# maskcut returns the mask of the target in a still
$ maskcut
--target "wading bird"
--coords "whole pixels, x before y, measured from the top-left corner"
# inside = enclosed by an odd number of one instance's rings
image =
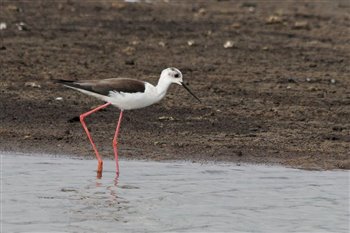
[[[112,145],[114,152],[116,164],[116,175],[119,176],[119,169],[117,141],[121,122],[124,110],[129,110],[143,108],[156,103],[163,99],[170,85],[173,83],[180,85],[186,89],[190,94],[200,102],[199,98],[193,94],[191,90],[184,84],[182,73],[177,68],[167,68],[162,71],[157,85],[155,86],[147,82],[133,79],[123,78],[116,78],[97,80],[83,80],[79,81],[61,80],[57,80],[57,82],[63,84],[65,86],[91,96],[98,98],[106,103],[92,110],[80,115],[80,121],[85,131],[95,153],[98,161],[97,175],[99,178],[102,176],[103,162],[84,120],[89,115],[110,105],[116,106],[120,109],[120,113]]]

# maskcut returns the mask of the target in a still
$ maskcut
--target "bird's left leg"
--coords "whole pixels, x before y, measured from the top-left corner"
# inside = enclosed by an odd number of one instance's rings
[[[101,157],[99,154],[95,144],[93,141],[89,131],[84,120],[87,116],[104,108],[112,104],[110,103],[106,103],[92,110],[80,115],[80,120],[83,127],[91,144],[94,151],[96,155],[98,162],[97,177],[100,178],[102,177],[103,162]]]
[[[117,145],[118,143],[118,136],[121,123],[123,115],[123,110],[121,110],[120,113],[119,118],[116,129],[113,141],[113,148],[115,157],[116,167],[116,175],[118,178],[119,174],[119,170],[118,153]]]

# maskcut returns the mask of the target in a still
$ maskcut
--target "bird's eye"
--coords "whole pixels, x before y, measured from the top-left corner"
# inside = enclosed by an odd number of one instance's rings
[[[177,72],[174,76],[175,78],[179,78],[179,74]]]

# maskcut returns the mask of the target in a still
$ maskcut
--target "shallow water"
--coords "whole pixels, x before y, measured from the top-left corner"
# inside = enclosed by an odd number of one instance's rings
[[[54,232],[178,232],[232,232],[236,231],[251,232],[349,232],[349,171],[308,171],[271,166],[264,166],[225,164],[201,164],[185,162],[168,162],[120,161],[121,175],[115,183],[114,162],[106,160],[102,179],[95,179],[96,161],[57,157],[32,155],[28,156],[4,153],[1,158],[2,184],[2,218],[2,232]]]

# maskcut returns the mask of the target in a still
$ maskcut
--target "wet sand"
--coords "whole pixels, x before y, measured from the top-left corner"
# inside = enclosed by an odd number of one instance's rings
[[[349,232],[349,204],[348,200],[349,180],[347,171],[306,171],[274,166],[256,166],[243,164],[239,166],[231,163],[204,164],[176,161],[169,162],[121,161],[121,175],[116,183],[115,178],[114,161],[106,159],[104,176],[100,179],[95,178],[96,161],[76,158],[68,158],[61,155],[55,157],[44,155],[1,153],[2,175],[2,232],[72,232],[296,232]]]
[[[121,157],[159,160],[180,159],[195,161],[228,161],[258,163],[274,163],[309,169],[349,169],[350,120],[350,84],[349,5],[349,1],[248,1],[179,1],[144,3],[126,3],[119,1],[2,1],[0,9],[0,22],[6,23],[7,28],[0,31],[0,57],[1,71],[0,94],[0,150],[32,152],[63,153],[85,156],[93,156],[91,148],[80,125],[78,115],[102,103],[96,100],[54,84],[52,79],[102,79],[122,76],[141,79],[156,83],[162,69],[171,66],[179,68],[195,93],[202,99],[203,104],[198,104],[180,87],[171,87],[168,96],[161,103],[145,109],[126,112],[121,131],[120,147]],[[88,118],[87,122],[100,151],[104,157],[113,157],[111,143],[118,114],[118,109],[110,108]]]

